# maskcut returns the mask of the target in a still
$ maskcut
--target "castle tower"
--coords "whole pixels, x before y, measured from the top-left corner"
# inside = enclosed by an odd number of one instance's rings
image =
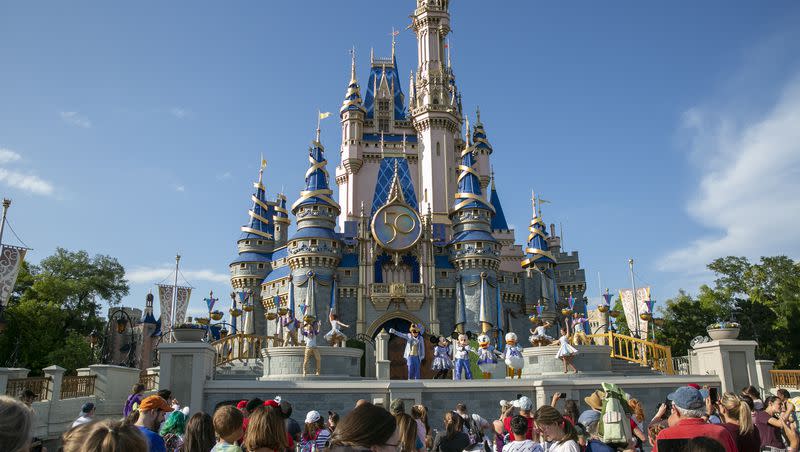
[[[154,350],[154,339],[153,335],[158,327],[153,311],[153,304],[154,298],[151,292],[146,295],[146,304],[144,313],[140,323],[141,327],[141,342],[139,368],[144,370],[153,366]]]
[[[292,212],[297,220],[297,232],[287,241],[288,261],[291,271],[291,278],[290,282],[293,286],[294,311],[297,318],[312,317],[322,320],[321,325],[328,325],[327,317],[336,295],[334,291],[334,276],[342,254],[342,244],[334,231],[341,207],[331,198],[332,192],[329,186],[329,177],[326,168],[327,161],[324,156],[324,148],[319,140],[320,132],[317,128],[317,136],[309,151],[309,160],[310,166],[306,173],[306,187],[292,206]]]
[[[255,191],[251,196],[252,205],[248,212],[249,220],[247,224],[241,227],[241,235],[237,242],[238,255],[229,265],[232,289],[236,292],[250,291],[251,295],[249,301],[253,303],[255,309],[249,313],[249,319],[245,324],[246,330],[252,329],[251,333],[262,334],[266,329],[263,306],[260,302],[260,284],[269,271],[273,251],[275,247],[276,219],[286,217],[279,224],[284,240],[288,226],[288,214],[281,213],[276,209],[280,204],[266,200],[266,190],[263,184],[263,173],[267,162],[262,159],[257,181],[253,184]]]
[[[491,224],[495,211],[482,194],[475,156],[476,151],[469,144],[469,125],[467,121],[465,139],[466,145],[461,154],[461,172],[458,178],[458,189],[450,216],[453,226],[453,239],[450,243],[450,259],[458,272],[459,282],[455,323],[459,329],[486,332],[494,326],[500,326],[498,314],[502,314],[500,304],[499,294],[500,288],[496,277],[500,262],[499,255],[499,244],[491,232]]]
[[[344,100],[340,112],[342,131],[341,156],[341,170],[337,170],[337,182],[340,187],[339,200],[351,211],[344,212],[348,215],[357,215],[354,204],[359,201],[356,196],[354,178],[361,168],[364,162],[361,147],[363,143],[362,139],[364,132],[364,122],[367,110],[364,108],[356,75],[356,67],[355,48],[352,52],[351,75]]]
[[[541,208],[537,204],[537,197],[532,193],[532,206],[533,210],[525,252],[527,256],[521,263],[522,268],[526,268],[528,278],[538,278],[540,291],[538,301],[546,308],[541,317],[548,320],[553,320],[558,316],[557,309],[558,294],[556,289],[554,269],[556,265],[556,257],[549,251],[547,229],[545,224],[541,217]]]
[[[458,185],[456,181],[457,152],[461,122],[460,98],[451,68],[445,64],[445,42],[450,30],[449,0],[418,0],[412,19],[411,28],[416,34],[418,46],[418,67],[414,90],[415,98],[412,102],[414,106],[410,113],[420,141],[420,212],[432,211],[434,223],[449,223],[450,203]]]
[[[474,149],[476,156],[477,166],[477,170],[479,177],[482,190],[486,190],[490,180],[490,156],[493,152],[493,148],[489,142],[481,120],[480,110],[479,107],[476,111],[477,120],[474,126],[473,137]],[[494,189],[492,191],[494,195]]]
[[[274,248],[276,249],[285,246],[287,241],[289,227],[291,222],[287,208],[287,199],[284,193],[278,193],[276,196],[276,204],[274,208],[276,213],[273,217],[274,225]]]

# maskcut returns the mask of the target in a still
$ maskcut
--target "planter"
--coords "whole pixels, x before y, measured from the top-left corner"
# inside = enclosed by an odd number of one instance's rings
[[[740,328],[736,327],[732,327],[728,328],[721,328],[707,329],[708,335],[714,340],[732,339],[736,339],[740,332]]]
[[[196,328],[174,328],[173,332],[176,342],[197,342],[202,341],[206,333],[206,329]]]

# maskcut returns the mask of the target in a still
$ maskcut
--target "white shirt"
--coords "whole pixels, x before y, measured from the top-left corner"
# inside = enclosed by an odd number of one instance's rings
[[[469,345],[465,346],[457,345],[455,347],[454,358],[457,359],[468,359],[469,351],[471,349]]]
[[[73,423],[72,426],[73,428],[77,426],[85,424],[93,421],[93,418],[89,416],[83,415],[82,415],[76,419]]]
[[[305,339],[306,347],[312,348],[317,346],[317,334],[307,334],[309,335],[304,335]]]
[[[563,442],[559,443],[555,441],[548,443],[544,442],[542,445],[545,452],[580,452],[580,447],[574,440],[568,440]],[[505,452],[505,446],[504,449]]]
[[[526,440],[520,441],[514,441],[507,443],[503,446],[503,452],[531,452],[540,445],[531,440]]]

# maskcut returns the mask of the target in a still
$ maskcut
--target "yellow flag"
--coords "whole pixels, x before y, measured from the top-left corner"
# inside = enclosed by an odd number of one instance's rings
[[[262,152],[261,159],[261,168],[265,168],[267,166],[267,162],[265,158],[264,160],[263,154]]]
[[[319,120],[324,119],[330,116],[331,114],[331,112],[320,112],[319,115]]]

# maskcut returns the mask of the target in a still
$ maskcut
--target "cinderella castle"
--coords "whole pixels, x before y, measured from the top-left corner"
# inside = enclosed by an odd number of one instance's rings
[[[513,331],[525,339],[532,313],[544,320],[561,321],[561,309],[573,301],[575,311],[585,313],[585,277],[576,252],[564,253],[552,223],[549,228],[534,204],[526,246],[516,245],[514,230],[509,228],[490,167],[494,151],[478,110],[472,126],[462,108],[462,98],[446,44],[450,28],[449,0],[417,0],[410,27],[417,36],[418,62],[406,83],[402,83],[393,41],[391,58],[370,57],[370,70],[365,87],[359,84],[354,54],[350,78],[339,114],[342,132],[337,161],[330,161],[318,133],[309,150],[304,190],[290,204],[283,193],[267,199],[263,163],[250,198],[249,222],[241,228],[237,256],[230,264],[231,284],[252,307],[241,321],[238,332],[273,335],[278,327],[271,314],[285,308],[301,319],[310,316],[320,320],[322,332],[329,330],[329,313],[334,312],[349,328],[343,331],[350,337],[374,338],[383,328],[407,331],[410,324],[421,324],[427,333],[449,336],[453,331],[500,333]]]

